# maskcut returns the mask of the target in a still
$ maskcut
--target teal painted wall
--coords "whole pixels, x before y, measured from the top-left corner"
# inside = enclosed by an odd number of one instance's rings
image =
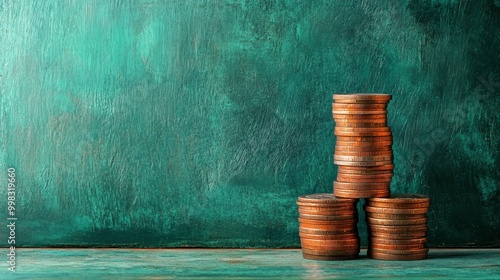
[[[296,197],[303,194],[331,191],[336,172],[332,157],[334,144],[331,96],[333,92],[380,92],[394,94],[389,107],[389,122],[393,130],[396,173],[391,187],[393,191],[429,194],[433,202],[429,214],[429,246],[500,246],[500,1],[418,0],[394,1],[330,0],[301,1],[297,0],[43,1],[1,1],[0,6],[0,144],[1,180],[6,184],[8,166],[17,168],[17,217],[16,241],[18,246],[245,247],[288,247],[299,246]],[[6,187],[0,188],[0,219],[6,220]],[[364,224],[360,223],[361,236],[366,237]]]

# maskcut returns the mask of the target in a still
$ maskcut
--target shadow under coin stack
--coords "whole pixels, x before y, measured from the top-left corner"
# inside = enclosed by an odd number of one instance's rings
[[[334,183],[334,194],[338,197],[354,199],[376,197],[386,197],[390,195],[390,184],[393,174],[393,168],[392,136],[391,129],[387,125],[387,105],[392,96],[388,94],[333,94],[332,112],[335,123],[336,146],[334,156],[334,163],[339,166],[337,179]]]
[[[303,257],[308,259],[321,260],[342,260],[355,259],[359,257],[360,243],[360,239],[358,235],[357,226],[358,217],[356,205],[358,200],[337,198],[332,194],[325,193],[300,196],[297,201],[299,214],[299,234],[301,242]]]
[[[426,259],[428,254],[428,248],[426,248],[426,241],[427,221],[426,214],[430,204],[430,200],[428,196],[412,194],[400,194],[385,198],[375,198],[367,199],[364,209],[366,214],[366,222],[368,226],[369,243],[368,254],[369,258],[384,260],[417,260]]]

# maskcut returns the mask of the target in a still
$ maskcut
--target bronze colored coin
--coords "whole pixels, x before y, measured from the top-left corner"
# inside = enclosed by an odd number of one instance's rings
[[[368,226],[369,227],[371,231],[375,231],[391,233],[404,233],[418,231],[426,231],[427,229],[427,225],[425,224],[402,225],[385,225],[373,224],[369,223]]]
[[[382,151],[370,151],[366,152],[352,151],[337,151],[337,149],[334,153],[334,155],[340,156],[357,157],[361,156],[364,157],[383,156],[393,156],[393,152],[392,150]]]
[[[409,219],[415,219],[426,218],[426,214],[401,214],[403,215],[395,214],[388,214],[380,213],[366,212],[365,215],[366,217],[384,219],[400,220]]]
[[[390,172],[391,173],[385,173],[367,174],[344,174],[346,173],[339,174],[339,176],[343,176],[347,178],[358,179],[390,179],[393,177],[394,173]]]
[[[355,203],[358,201],[354,201],[349,199],[339,198],[335,197],[333,193],[319,193],[317,194],[312,194],[300,196],[298,198],[298,202],[308,203],[329,204],[344,204]]]
[[[345,118],[345,115],[341,116],[337,116],[333,115],[334,119],[335,125],[344,126],[352,124],[384,124],[384,126],[388,126],[387,123],[387,116],[381,117],[379,117],[373,118],[373,115],[364,115],[364,117],[356,118]]]
[[[300,223],[299,230],[299,231],[306,232],[314,233],[315,232],[323,232],[327,233],[329,232],[334,233],[339,232],[343,232],[347,233],[354,230],[357,231],[357,221],[356,223],[342,224],[327,225],[309,224]]]
[[[428,253],[417,254],[407,255],[400,255],[388,254],[371,252],[368,255],[369,258],[380,260],[397,261],[401,261],[420,260],[427,259],[428,255]]]
[[[335,146],[335,153],[340,152],[359,152],[364,153],[369,152],[373,153],[378,152],[383,152],[388,151],[392,152],[393,150],[391,145],[381,146],[359,146],[339,145],[338,142]]]
[[[351,217],[358,214],[357,209],[355,209],[344,211],[346,210],[339,212],[341,211],[322,211],[306,210],[299,208],[298,210],[299,214],[311,215],[328,216],[326,217],[334,216],[344,216]]]
[[[352,198],[365,198],[378,197],[382,197],[389,196],[390,194],[390,190],[384,191],[380,191],[362,192],[364,193],[359,192],[347,191],[338,190],[334,190],[334,191],[339,197]]]
[[[421,238],[426,237],[426,233],[424,232],[407,233],[403,234],[388,234],[375,231],[371,231],[373,232],[370,232],[370,236],[382,238],[386,238],[395,240],[399,239],[402,240],[410,239]]]
[[[319,240],[339,240],[350,239],[359,238],[358,234],[357,233],[343,234],[337,234],[329,235],[319,234],[321,235],[315,234],[311,234],[299,232],[299,236],[302,238],[312,239]]]
[[[335,123],[335,127],[344,128],[374,128],[387,127],[387,123],[385,122],[376,122],[378,123],[370,122],[340,122],[336,121]]]
[[[353,111],[355,110],[337,109],[332,109],[332,114],[336,116],[343,115],[341,116],[348,115],[387,115],[387,110],[359,110]]]
[[[359,250],[360,246],[358,242],[358,244],[352,244],[346,245],[342,244],[332,245],[312,245],[308,243],[304,243],[302,238],[301,241],[301,248],[304,249],[320,251],[336,251]]]
[[[355,120],[370,121],[374,119],[379,119],[383,120],[387,122],[387,114],[385,111],[385,113],[377,111],[372,111],[372,113],[375,112],[379,112],[376,114],[341,114],[333,113],[333,110],[332,112],[332,116],[335,122],[345,120]]]
[[[415,254],[428,253],[429,249],[427,248],[420,249],[406,250],[392,250],[375,248],[371,248],[370,251],[376,253],[380,253],[391,254],[400,255]]]
[[[348,212],[357,211],[357,209],[356,204],[352,204],[350,205],[341,206],[333,207],[325,207],[321,206],[321,207],[306,205],[307,206],[301,205],[299,205],[298,210],[303,212],[307,212],[328,213],[337,213]]]
[[[336,141],[339,142],[386,142],[390,141],[392,143],[393,138],[390,134],[390,136],[336,136]],[[375,145],[377,144],[371,143],[369,144],[371,145]]]
[[[377,137],[388,136],[392,136],[392,132],[390,130],[388,131],[383,131],[363,132],[355,132],[357,131],[349,132],[343,131],[338,128],[335,128],[334,133],[337,136],[356,137],[360,136],[363,137]]]
[[[309,254],[316,255],[348,255],[359,254],[359,248],[356,248],[344,250],[313,250],[305,248],[302,248],[302,252]]]
[[[404,209],[388,208],[376,207],[368,206],[364,206],[364,210],[367,212],[379,213],[394,214],[426,214],[428,210],[428,208],[418,208]]]
[[[319,220],[307,219],[299,217],[298,220],[301,226],[308,227],[320,228],[319,225],[329,225],[334,227],[337,225],[353,225],[357,224],[357,217],[352,217],[352,219],[348,220]]]
[[[376,183],[356,182],[342,182],[334,181],[333,183],[333,187],[335,188],[339,188],[343,190],[358,190],[365,191],[373,189],[385,189],[389,188],[389,183]]]
[[[385,219],[380,219],[368,217],[366,217],[366,222],[371,224],[372,225],[411,225],[426,224],[427,222],[427,218],[415,219],[405,219],[401,220]]]
[[[370,243],[369,246],[369,248],[375,248],[383,250],[409,250],[424,249],[426,248],[425,243],[421,244],[401,245],[394,245],[384,244],[374,243]]]
[[[311,247],[318,246],[322,246],[326,247],[333,246],[331,247],[340,246],[359,246],[360,242],[360,241],[359,237],[352,238],[348,239],[330,240],[320,240],[301,237],[301,243],[303,247],[308,247],[308,245],[313,246]]]
[[[358,104],[338,103],[332,103],[332,109],[351,110],[386,110],[387,106],[387,104],[380,103],[376,103],[368,104],[370,103]]]
[[[336,141],[335,143],[335,147],[349,148],[353,149],[362,150],[374,149],[372,150],[383,149],[392,149],[392,146],[393,142],[391,141]]]
[[[374,201],[373,200],[371,201],[367,201],[366,204],[367,206],[384,208],[403,209],[426,208],[430,207],[428,202],[422,203],[390,203]]]
[[[334,160],[334,164],[342,166],[351,166],[366,167],[379,166],[384,165],[388,165],[393,164],[393,161],[347,161]]]
[[[403,240],[393,239],[382,238],[374,237],[373,236],[369,238],[369,242],[374,243],[380,244],[395,245],[417,245],[415,244],[425,245],[427,241],[427,238],[419,238]]]
[[[333,210],[347,210],[351,209],[356,208],[357,202],[357,200],[352,200],[355,201],[350,203],[336,204],[329,204],[313,203],[297,201],[297,205],[301,208],[302,207],[306,207],[303,209],[310,208],[327,208]]]
[[[333,94],[333,100],[337,103],[387,103],[392,99],[392,95],[388,94],[374,93],[360,93],[358,94]]]
[[[313,228],[305,228],[300,226],[299,229],[299,233],[302,232],[302,233],[311,234],[325,235],[340,234],[350,234],[350,233],[354,234],[358,234],[358,232],[357,228],[352,227],[344,228],[346,229],[330,230],[320,230]]]
[[[299,218],[314,220],[330,221],[345,220],[351,220],[353,217],[353,215],[333,215],[329,216],[325,215],[319,215],[307,214],[299,213]]]
[[[303,253],[303,258],[313,260],[322,260],[326,261],[341,260],[352,260],[360,258],[358,254],[350,255],[316,255]]]
[[[389,127],[376,127],[360,128],[340,127],[335,127],[335,131],[343,132],[348,133],[361,133],[366,132],[364,133],[371,132],[384,132],[391,131],[391,128]]]
[[[389,164],[387,165],[377,166],[367,167],[347,166],[339,166],[337,170],[341,173],[365,174],[381,172],[393,172],[394,168],[394,164]]]
[[[384,178],[371,178],[373,179],[368,178],[364,178],[358,177],[360,178],[352,178],[348,176],[352,174],[347,174],[339,173],[336,180],[339,182],[348,183],[384,183],[388,185],[389,185],[392,180],[392,177]],[[360,188],[356,187],[352,189],[358,189]],[[391,173],[386,173],[389,174]]]
[[[357,162],[375,162],[386,161],[390,161],[393,159],[393,155],[389,155],[371,156],[350,156],[334,155],[334,159],[340,161],[345,161],[352,162],[350,161]]]
[[[415,194],[394,194],[389,197],[390,198],[376,199],[372,200],[373,202],[388,203],[409,204],[430,203],[430,199],[429,197],[425,195]]]

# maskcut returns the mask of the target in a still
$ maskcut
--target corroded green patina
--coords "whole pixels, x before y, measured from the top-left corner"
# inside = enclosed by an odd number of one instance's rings
[[[395,173],[392,191],[428,194],[433,199],[429,215],[429,244],[435,246],[500,246],[500,141],[500,55],[500,1],[421,0],[389,1],[329,0],[305,1],[298,0],[46,1],[0,1],[0,171],[0,179],[5,180],[7,167],[15,167],[18,180],[17,206],[18,224],[16,235],[19,246],[236,247],[294,247],[299,245],[296,198],[307,193],[331,192],[336,170],[332,160],[334,144],[331,96],[333,92],[380,92],[394,94],[389,107],[389,121],[394,133]],[[361,236],[366,237],[365,224],[360,224]],[[6,197],[6,188],[0,188],[0,197]],[[6,211],[1,211],[0,220],[6,220]]]

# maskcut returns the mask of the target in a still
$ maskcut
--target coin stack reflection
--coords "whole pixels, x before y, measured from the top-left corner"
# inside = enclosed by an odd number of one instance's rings
[[[368,255],[370,258],[383,260],[418,260],[427,258],[428,250],[426,243],[427,220],[426,215],[429,207],[430,201],[429,197],[423,195],[409,194],[411,195],[402,194],[384,198],[372,198],[366,200],[365,209],[369,240]]]
[[[299,234],[301,242],[303,257],[308,259],[323,260],[346,260],[358,258],[360,247],[360,239],[358,235],[357,227],[358,215],[356,206],[357,204],[357,199],[347,199],[337,198],[332,194],[325,193],[300,196],[297,201],[299,214]]]
[[[339,166],[337,179],[334,183],[334,193],[337,197],[358,199],[356,198],[386,197],[390,195],[389,187],[393,174],[393,168],[392,133],[387,124],[387,105],[392,96],[388,94],[333,94],[332,112],[335,124],[336,145],[334,155],[334,163]]]

